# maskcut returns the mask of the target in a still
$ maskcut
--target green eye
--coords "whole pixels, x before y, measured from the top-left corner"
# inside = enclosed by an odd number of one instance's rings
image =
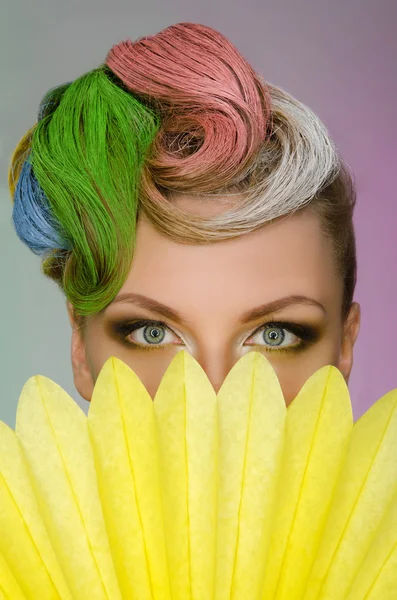
[[[150,344],[159,344],[164,340],[165,336],[164,328],[160,326],[147,325],[147,326],[143,328],[143,336],[146,342]]]
[[[272,326],[267,328],[262,331],[264,341],[271,346],[276,346],[274,347],[280,346],[283,342],[285,338],[285,329],[278,327]]]
[[[246,341],[244,345],[251,345],[260,346],[268,351],[285,352],[301,350],[318,340],[320,332],[316,328],[306,325],[300,325],[288,322],[279,321],[265,323],[253,333],[250,339]],[[182,340],[167,326],[163,322],[143,319],[132,322],[119,323],[113,327],[115,332],[125,343],[132,347],[143,350],[165,349],[168,345],[183,345]]]
[[[139,319],[138,321],[132,322],[120,323],[115,326],[115,331],[126,343],[132,347],[139,348],[144,350],[157,349],[163,349],[170,344],[176,344],[179,340],[172,330],[167,327],[164,323],[155,321]]]
[[[303,326],[287,322],[270,322],[263,325],[253,334],[248,342],[248,345],[260,346],[269,351],[282,352],[293,351],[302,349],[317,339],[318,335],[313,328],[307,326]]]

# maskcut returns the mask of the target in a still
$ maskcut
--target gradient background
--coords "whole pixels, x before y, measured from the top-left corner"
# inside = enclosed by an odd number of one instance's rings
[[[358,190],[358,202],[355,217],[358,251],[358,284],[355,297],[362,307],[362,327],[355,351],[355,364],[349,385],[356,419],[378,398],[397,385],[397,241],[397,207],[395,185],[397,121],[397,0],[229,0],[225,2],[218,0],[111,0],[64,0],[9,0],[2,4],[0,24],[1,51],[0,56],[0,250],[0,356],[1,360],[0,419],[14,427],[17,401],[23,385],[30,376],[40,374],[48,376],[67,390],[86,411],[89,405],[78,396],[73,383],[70,359],[70,330],[64,299],[56,285],[40,273],[40,260],[19,241],[11,225],[12,207],[7,188],[7,168],[12,151],[21,137],[35,121],[40,100],[49,88],[73,79],[102,63],[110,47],[123,39],[152,34],[173,23],[184,21],[198,22],[214,27],[230,38],[240,51],[267,80],[285,89],[312,108],[326,124],[342,155],[355,172]]]

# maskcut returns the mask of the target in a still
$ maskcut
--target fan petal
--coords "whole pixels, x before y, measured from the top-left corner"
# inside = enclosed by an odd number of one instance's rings
[[[0,422],[0,571],[0,586],[6,597],[15,600],[19,598],[51,600],[71,600],[72,598],[64,579],[40,515],[36,499],[33,492],[24,456],[16,435],[8,426]]]
[[[158,436],[166,539],[173,600],[182,600],[211,598],[214,584],[214,558],[216,523],[217,489],[217,437],[216,394],[200,365],[186,351],[181,350],[173,359],[160,384],[154,400],[154,406]]]
[[[123,597],[144,600],[155,598],[166,600],[170,598],[170,590],[163,521],[158,460],[157,438],[155,427],[153,403],[147,391],[135,373],[119,359],[112,357],[107,360],[96,382],[88,416],[88,422],[95,458],[100,492],[113,558]]]
[[[0,600],[28,600],[28,597],[23,594],[4,558],[0,555]]]
[[[303,596],[312,564],[319,544],[330,506],[337,479],[353,426],[353,419],[348,389],[340,372],[334,366],[325,366],[312,375],[306,382],[288,409],[285,446],[277,500],[278,506],[271,541],[271,550],[267,566],[263,600],[300,600]]]
[[[348,450],[339,479],[319,551],[311,576],[305,600],[345,598],[364,559],[368,552],[383,518],[397,490],[397,394],[395,390],[381,398],[355,423]],[[379,564],[382,554],[374,560]]]
[[[394,496],[392,503],[383,520],[381,526],[378,531],[362,564],[346,599],[353,600],[360,598],[367,600],[395,600],[397,587],[397,496]]]
[[[310,377],[287,410],[277,377],[268,359],[259,352],[249,352],[234,365],[217,396],[202,367],[183,349],[175,356],[162,379],[154,403],[136,374],[120,360],[112,356],[104,365],[96,383],[88,418],[59,386],[43,376],[32,377],[25,385],[18,403],[16,433],[0,421],[0,600],[209,600],[395,600],[397,585],[397,389],[382,397],[354,426],[348,389],[340,372],[335,367],[325,366]]]
[[[37,376],[30,379],[24,386],[17,409],[16,432],[24,450],[33,478],[33,482],[41,513],[51,541],[72,594],[76,600],[120,600],[121,596],[111,557],[99,495],[92,451],[88,433],[87,420],[83,412],[63,389],[46,377]]]
[[[276,375],[268,360],[261,353],[252,351],[248,353],[234,365],[224,382],[218,394],[219,434],[219,491],[217,557],[216,599],[254,600],[260,597],[260,593],[268,549],[268,541],[275,505],[275,493],[283,446],[286,409],[284,398]]]

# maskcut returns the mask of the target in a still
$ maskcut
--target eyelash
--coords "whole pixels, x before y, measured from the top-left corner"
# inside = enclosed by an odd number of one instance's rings
[[[280,328],[299,337],[300,341],[291,346],[277,348],[277,347],[272,348],[266,345],[252,344],[255,347],[265,348],[267,352],[288,353],[301,351],[316,340],[318,338],[316,329],[311,326],[304,326],[286,321],[271,321],[264,323],[259,327],[249,336],[250,338],[268,327]],[[142,345],[132,342],[126,341],[126,337],[134,331],[149,325],[156,326],[163,328],[175,335],[175,332],[163,322],[152,320],[141,320],[118,323],[114,327],[116,333],[128,347],[145,351],[158,350],[164,350],[169,344],[157,345]]]

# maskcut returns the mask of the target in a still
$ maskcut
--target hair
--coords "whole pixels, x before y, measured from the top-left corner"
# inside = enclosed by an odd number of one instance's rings
[[[353,213],[356,197],[352,176],[340,157],[325,127],[311,110],[280,88],[265,82],[224,36],[210,27],[189,23],[181,23],[168,27],[156,35],[120,42],[111,48],[103,64],[73,81],[50,89],[40,103],[37,123],[25,134],[14,152],[9,172],[9,187],[14,202],[13,222],[17,235],[34,252],[42,256],[42,272],[58,283],[73,307],[76,318],[82,322],[105,308],[115,297],[127,277],[133,258],[138,214],[143,213],[158,231],[176,241],[188,244],[213,243],[252,231],[306,208],[318,215],[324,232],[331,239],[336,265],[344,283],[342,317],[346,318],[353,299],[357,272]],[[210,198],[229,197],[233,205],[229,209],[210,218],[182,210],[173,201],[178,194]]]

